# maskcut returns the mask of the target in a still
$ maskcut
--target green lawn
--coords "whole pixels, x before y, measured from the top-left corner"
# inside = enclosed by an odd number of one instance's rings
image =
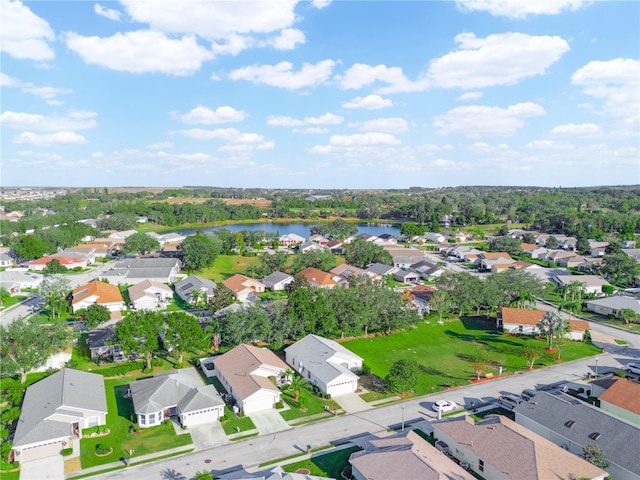
[[[348,460],[351,454],[362,449],[359,447],[351,447],[316,456],[309,459],[282,466],[285,472],[294,473],[299,469],[308,469],[311,476],[318,476],[339,479],[343,478],[341,474],[345,467],[349,466]]]
[[[17,304],[24,299],[28,297],[25,296],[11,296],[3,298],[2,305],[0,306],[0,310],[9,308]]]
[[[224,414],[225,420],[221,422],[223,428],[226,434],[229,435],[244,431],[252,430],[256,428],[250,417],[246,416],[240,417],[234,414],[229,407],[225,405],[224,410]]]
[[[105,380],[105,387],[108,407],[107,426],[111,431],[109,435],[95,438],[85,437],[81,440],[81,463],[83,468],[119,461],[128,450],[133,450],[133,457],[191,444],[192,440],[190,434],[177,435],[170,423],[150,428],[142,429],[136,434],[129,432],[129,427],[135,422],[135,416],[131,399],[124,398],[128,383],[132,381],[135,377],[124,377],[119,379]],[[100,443],[113,447],[113,452],[107,456],[99,457],[95,455],[95,446]]]
[[[249,266],[258,263],[258,257],[246,257],[238,255],[220,255],[216,257],[213,265],[208,268],[193,272],[193,273],[210,279],[216,282],[220,282],[238,273],[244,273]]]
[[[323,413],[329,414],[324,407],[327,406],[330,411],[340,408],[336,401],[323,399],[315,395],[310,391],[306,389],[301,389],[298,402],[294,402],[294,391],[287,391],[282,393],[281,398],[289,405],[290,409],[280,412],[282,417],[287,421],[313,415]],[[301,401],[303,406],[304,410],[301,407]]]
[[[358,339],[344,342],[343,346],[364,358],[366,364],[371,368],[371,372],[383,378],[387,375],[393,363],[401,359],[412,359],[419,363],[422,373],[415,389],[415,395],[424,395],[452,386],[469,384],[474,375],[474,371],[471,365],[474,352],[479,348],[484,349],[493,366],[484,372],[497,375],[499,366],[503,366],[503,374],[510,374],[527,368],[526,360],[522,356],[522,347],[526,344],[534,344],[544,349],[546,341],[527,337],[508,336],[494,332],[495,319],[487,320],[482,317],[463,317],[463,320],[456,319],[448,321],[441,325],[432,320],[430,324],[420,323],[416,328],[386,336]],[[594,345],[569,341],[560,353],[564,362],[600,353],[600,349]],[[556,354],[546,353],[536,361],[536,366],[556,364]]]

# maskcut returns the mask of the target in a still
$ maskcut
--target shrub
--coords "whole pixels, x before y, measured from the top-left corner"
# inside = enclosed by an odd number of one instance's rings
[[[278,409],[282,409],[284,406],[283,401],[281,400],[277,402],[276,401],[275,408]]]
[[[61,450],[61,452],[60,452],[62,456],[67,456],[72,454],[73,452],[73,448],[69,447]]]
[[[95,448],[95,453],[99,455],[105,455],[109,454],[112,450],[112,448],[107,445],[103,444],[97,444]]]
[[[123,363],[116,366],[106,368],[95,371],[94,373],[98,373],[106,377],[110,377],[121,376],[135,370],[140,370],[143,366],[138,362],[132,362],[128,363]]]

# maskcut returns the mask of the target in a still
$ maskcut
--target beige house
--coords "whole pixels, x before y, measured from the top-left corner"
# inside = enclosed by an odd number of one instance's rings
[[[246,301],[256,297],[256,293],[263,293],[267,287],[259,281],[254,279],[240,274],[236,274],[221,283],[231,290],[235,299],[241,301]]]
[[[630,381],[631,380],[615,377],[609,377],[592,382],[593,396],[597,396],[600,402],[600,408],[605,411],[628,421],[636,426],[640,427],[640,384]]]
[[[545,479],[570,480],[577,479],[604,480],[608,473],[574,454],[569,452],[522,426],[503,416],[497,415],[490,415],[478,422],[467,416],[454,418],[433,423],[434,435],[437,441],[436,445],[460,462],[464,462],[475,472],[487,480],[534,480]]]
[[[132,306],[137,310],[159,310],[165,308],[173,296],[173,290],[165,284],[151,280],[144,280],[129,288],[128,291]]]
[[[539,335],[539,331],[538,324],[544,316],[546,312],[540,310],[502,307],[497,317],[496,327],[507,333],[518,335]],[[567,321],[570,327],[570,331],[565,337],[569,339],[579,341],[583,340],[585,331],[589,330],[589,325],[587,321],[574,319]]]
[[[233,399],[237,410],[249,414],[263,410],[274,408],[275,404],[281,399],[279,386],[286,383],[285,372],[290,368],[270,350],[245,344],[242,344],[224,354],[204,360],[203,362],[212,367],[203,368],[208,375],[215,375],[220,381],[228,393]]]
[[[81,309],[86,308],[95,304],[104,306],[111,312],[119,312],[125,309],[125,304],[122,296],[117,286],[106,283],[96,280],[73,289],[71,302],[72,308],[74,313]]]

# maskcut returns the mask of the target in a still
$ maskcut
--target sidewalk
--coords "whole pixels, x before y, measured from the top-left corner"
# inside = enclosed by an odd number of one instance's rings
[[[139,456],[135,456],[131,458],[130,465],[132,466],[162,457],[171,456],[183,453],[187,453],[193,451],[194,446],[192,444],[183,446]],[[71,478],[88,474],[99,473],[103,471],[118,468],[126,468],[123,461],[117,461],[72,472],[66,475],[65,478]]]

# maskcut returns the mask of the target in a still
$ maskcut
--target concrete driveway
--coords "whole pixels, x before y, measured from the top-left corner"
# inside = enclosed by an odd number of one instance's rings
[[[21,464],[20,476],[20,480],[64,480],[64,461],[62,455],[53,456],[38,460],[29,461]]]
[[[213,422],[211,423],[189,427],[188,431],[191,435],[195,450],[197,451],[222,445],[229,443],[229,440],[223,429],[222,425],[218,422]]]
[[[338,403],[341,407],[344,410],[348,413],[355,413],[370,409],[373,407],[363,400],[358,394],[354,393],[348,393],[350,394],[337,395],[332,397],[334,401]]]
[[[261,435],[265,434],[274,433],[292,428],[289,425],[276,410],[264,410],[266,411],[257,412],[249,415],[254,424]]]

